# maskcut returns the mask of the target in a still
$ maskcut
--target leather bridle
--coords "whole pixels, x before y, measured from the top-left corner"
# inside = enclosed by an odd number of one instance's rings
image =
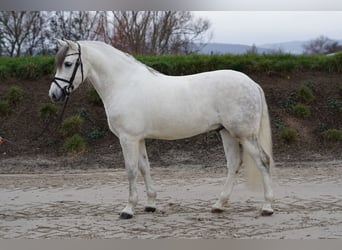
[[[62,91],[64,95],[67,99],[74,88],[73,82],[75,78],[77,71],[80,66],[81,70],[82,80],[82,83],[84,79],[83,66],[81,58],[81,48],[79,44],[80,43],[77,43],[78,47],[78,52],[76,53],[68,54],[64,57],[66,57],[74,55],[78,55],[78,58],[76,62],[74,67],[73,72],[69,80],[67,79],[56,77],[54,77],[53,81]],[[60,81],[68,83],[69,84],[61,88],[61,85],[57,82]]]

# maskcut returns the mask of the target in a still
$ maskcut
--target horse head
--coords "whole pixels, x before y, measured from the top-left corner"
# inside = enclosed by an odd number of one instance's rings
[[[60,48],[56,55],[56,73],[54,78],[51,84],[49,92],[49,96],[54,102],[61,101],[65,101],[72,91],[78,88],[81,83],[86,79],[85,74],[84,66],[82,62],[82,56],[80,43],[66,40],[57,40]]]

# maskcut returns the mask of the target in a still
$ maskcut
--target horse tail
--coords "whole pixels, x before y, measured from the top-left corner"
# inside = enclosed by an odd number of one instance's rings
[[[269,159],[269,173],[273,165],[274,165],[272,147],[272,138],[270,120],[269,115],[268,108],[263,90],[259,86],[259,90],[261,94],[262,107],[262,111],[258,137],[257,139],[262,149],[267,155]],[[259,170],[256,166],[255,163],[248,153],[244,149],[242,155],[243,163],[245,166],[245,175],[248,187],[253,190],[262,190],[262,177]]]

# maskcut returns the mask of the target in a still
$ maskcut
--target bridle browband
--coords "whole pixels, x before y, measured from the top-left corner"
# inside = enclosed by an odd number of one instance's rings
[[[83,66],[81,58],[81,48],[79,44],[80,43],[77,43],[78,47],[78,52],[76,53],[69,54],[64,57],[66,57],[74,55],[78,55],[78,59],[77,60],[72,74],[69,80],[57,77],[54,77],[53,81],[63,92],[67,99],[74,88],[73,83],[74,80],[79,66],[81,67],[82,83],[84,79],[83,68]],[[68,85],[63,87],[57,82],[60,81],[68,83]]]

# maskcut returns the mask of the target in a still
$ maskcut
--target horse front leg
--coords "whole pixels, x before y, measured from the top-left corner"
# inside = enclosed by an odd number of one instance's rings
[[[144,179],[145,187],[146,187],[147,199],[147,203],[145,207],[145,211],[148,212],[155,212],[156,208],[155,200],[156,198],[156,193],[153,187],[152,180],[150,172],[150,166],[147,154],[145,142],[146,141],[142,140],[139,145],[139,154],[140,152],[139,159],[139,169]]]
[[[121,213],[120,216],[121,219],[129,219],[133,217],[134,213],[134,209],[138,201],[138,197],[136,183],[137,176],[138,172],[139,152],[139,141],[133,138],[125,136],[120,136],[120,142],[123,152],[124,159],[126,172],[129,183],[129,194],[128,203]]]

